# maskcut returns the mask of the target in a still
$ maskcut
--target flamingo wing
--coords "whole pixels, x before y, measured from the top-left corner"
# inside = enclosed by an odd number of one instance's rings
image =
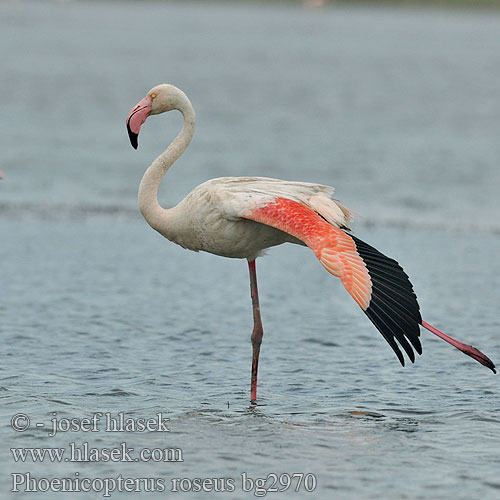
[[[412,362],[416,359],[413,350],[422,353],[419,325],[422,321],[416,296],[407,275],[398,263],[359,239],[330,223],[323,214],[298,201],[278,196],[273,201],[243,213],[242,217],[268,225],[292,235],[310,247],[327,271],[340,278],[344,286],[393,349],[403,367],[404,359],[399,346],[403,348]]]
[[[335,191],[333,187],[312,183],[291,181],[262,177],[223,177],[210,180],[199,186],[205,193],[209,193],[210,198],[225,217],[234,220],[246,218],[245,214],[252,210],[268,205],[278,198],[285,198],[299,203],[320,214],[327,221],[337,227],[348,229],[348,224],[352,218],[353,212],[331,197]]]

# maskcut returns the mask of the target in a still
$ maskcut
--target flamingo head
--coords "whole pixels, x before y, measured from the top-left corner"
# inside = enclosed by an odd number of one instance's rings
[[[182,109],[182,104],[183,98],[186,98],[185,94],[173,85],[165,84],[154,86],[148,93],[130,112],[126,120],[127,128],[131,144],[136,150],[138,146],[138,137],[140,129],[142,125],[151,114],[158,114],[175,109]]]

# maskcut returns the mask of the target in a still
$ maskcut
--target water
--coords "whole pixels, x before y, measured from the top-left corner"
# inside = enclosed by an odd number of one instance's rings
[[[236,488],[224,498],[249,498],[255,495],[243,491],[242,472],[254,479],[282,473],[315,474],[316,490],[266,494],[271,498],[499,498],[500,401],[496,376],[427,332],[423,332],[424,355],[403,369],[388,346],[338,283],[321,268],[308,250],[285,244],[257,262],[265,335],[261,354],[259,406],[249,408],[251,310],[246,263],[184,251],[161,238],[139,217],[135,195],[143,170],[181,126],[179,115],[151,119],[143,128],[138,153],[130,149],[124,126],[125,115],[150,87],[165,81],[179,85],[191,97],[199,118],[194,141],[160,190],[164,206],[175,204],[196,184],[219,175],[264,175],[336,185],[338,198],[362,215],[353,226],[357,235],[400,261],[412,279],[425,319],[500,360],[499,163],[500,14],[494,12],[353,8],[310,10],[295,6],[137,3],[13,3],[0,4],[2,62],[0,167],[6,176],[0,183],[0,203],[2,299],[0,305],[2,346],[0,363],[2,498],[65,498],[69,493],[11,493],[13,474],[30,472],[34,478],[160,478],[167,491],[139,494],[141,498],[170,496],[174,478],[231,478]],[[183,461],[155,462],[15,462],[9,448],[64,448],[87,441],[96,448],[120,447],[181,449]],[[171,432],[61,432],[49,438],[51,418],[89,418],[97,412],[149,418],[162,411]],[[31,418],[29,431],[13,432],[9,420],[19,412]],[[103,497],[99,493],[71,492],[71,499]],[[183,498],[217,497],[223,494],[192,492]],[[137,497],[138,493],[113,493],[113,497]]]

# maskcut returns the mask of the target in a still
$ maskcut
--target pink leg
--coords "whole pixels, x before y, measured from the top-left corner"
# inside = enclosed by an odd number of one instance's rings
[[[257,395],[257,377],[259,356],[261,341],[262,343],[263,330],[260,312],[257,283],[255,260],[249,261],[248,262],[250,277],[251,296],[253,309],[254,327],[251,337],[253,352],[251,376],[251,402],[255,404]]]
[[[421,325],[425,328],[439,337],[452,345],[464,353],[490,369],[496,374],[495,366],[493,362],[485,355],[481,351],[469,345],[463,343],[457,340],[442,332],[433,326],[426,322],[422,321]]]

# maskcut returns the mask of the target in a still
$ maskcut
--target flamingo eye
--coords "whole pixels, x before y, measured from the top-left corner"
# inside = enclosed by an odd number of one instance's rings
[[[157,97],[157,94],[156,93],[152,93],[151,95],[150,93],[150,97],[153,99]]]

